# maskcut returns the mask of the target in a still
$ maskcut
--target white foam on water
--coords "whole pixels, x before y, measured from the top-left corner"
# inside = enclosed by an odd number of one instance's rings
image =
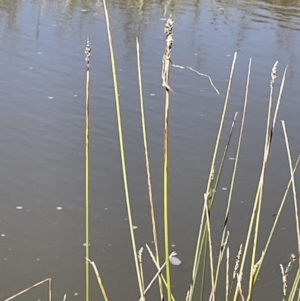
[[[37,52],[38,55],[39,53],[39,55],[43,53],[41,52]]]

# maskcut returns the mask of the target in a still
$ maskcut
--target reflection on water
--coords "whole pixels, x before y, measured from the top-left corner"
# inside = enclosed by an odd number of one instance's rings
[[[54,279],[55,300],[67,293],[70,298],[81,300],[84,294],[84,227],[83,222],[84,200],[84,94],[85,72],[84,52],[87,36],[91,37],[92,48],[91,69],[91,233],[92,257],[98,264],[112,299],[137,297],[122,185],[110,66],[102,2],[98,0],[66,0],[2,1],[0,3],[1,48],[0,65],[0,189],[1,193],[0,212],[0,272],[0,281],[4,289],[0,291],[2,299],[43,278],[50,277]],[[129,180],[138,245],[143,245],[152,241],[142,145],[136,69],[135,40],[138,35],[141,49],[146,109],[154,192],[158,221],[162,216],[161,196],[162,192],[162,157],[163,93],[160,76],[162,55],[165,46],[163,30],[166,18],[171,11],[175,18],[173,59],[175,63],[191,67],[211,76],[222,96],[216,95],[206,78],[200,77],[188,70],[172,69],[171,78],[175,92],[172,96],[170,142],[172,147],[170,188],[172,217],[172,242],[183,263],[174,269],[174,284],[180,299],[184,298],[190,277],[191,259],[193,255],[202,197],[233,53],[238,50],[238,60],[230,102],[227,128],[235,111],[241,111],[248,60],[252,56],[253,62],[249,102],[238,187],[234,196],[234,210],[230,220],[230,229],[240,231],[231,237],[233,253],[244,239],[243,231],[250,210],[260,164],[269,89],[270,68],[279,59],[278,76],[279,80],[285,65],[289,66],[279,119],[286,119],[293,155],[299,151],[299,137],[300,21],[299,2],[287,1],[205,1],[111,0],[109,5],[119,76]],[[279,126],[276,132],[266,188],[265,218],[262,222],[262,229],[268,229],[287,180],[288,171],[284,146]],[[262,272],[262,299],[271,300],[280,293],[280,274],[273,270],[294,251],[294,238],[283,230],[291,226],[288,214],[282,220],[278,235],[280,242],[269,258],[271,267]],[[214,227],[219,227],[223,217],[222,204],[228,193],[228,179],[222,179],[222,190],[218,192],[220,208],[214,217]],[[41,299],[43,292],[35,291],[28,298],[32,300]],[[91,290],[95,299],[99,294],[95,281]],[[152,276],[156,269],[144,258]],[[228,151],[231,158],[235,156],[234,147]],[[231,171],[233,160],[228,160],[227,167]]]
[[[21,5],[21,1],[19,0],[14,1],[6,0],[1,0],[0,3],[1,18],[9,29],[14,29],[16,25],[17,21],[18,13],[19,10]]]

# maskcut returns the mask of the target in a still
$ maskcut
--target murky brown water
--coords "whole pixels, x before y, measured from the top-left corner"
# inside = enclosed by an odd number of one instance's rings
[[[0,42],[1,46],[0,67],[0,188],[1,194],[0,213],[0,298],[3,299],[40,280],[49,277],[53,278],[54,296],[57,301],[66,293],[69,300],[83,300],[84,294],[84,98],[85,74],[84,50],[87,36],[91,37],[92,46],[91,81],[91,258],[97,262],[111,299],[138,299],[138,293],[134,273],[121,174],[110,66],[102,1],[57,0],[25,1],[0,0]],[[183,263],[174,269],[174,285],[178,301],[184,298],[189,282],[203,193],[234,51],[239,52],[226,125],[228,129],[235,110],[241,113],[248,60],[253,57],[252,79],[245,133],[230,223],[232,254],[236,253],[240,243],[244,242],[244,230],[247,224],[260,168],[269,89],[269,74],[274,61],[279,60],[278,74],[280,79],[285,66],[289,65],[279,120],[286,120],[294,159],[300,150],[299,130],[300,34],[300,3],[295,1],[131,1],[113,0],[109,5],[119,76],[129,181],[138,246],[152,242],[140,122],[135,49],[135,36],[140,38],[151,165],[154,179],[153,186],[160,231],[162,214],[162,167],[163,91],[160,78],[161,58],[165,47],[163,31],[167,11],[172,11],[175,21],[173,59],[174,63],[192,67],[211,76],[221,95],[215,93],[207,79],[187,70],[172,69],[172,85],[176,93],[172,95],[171,110],[170,173],[171,213],[172,220],[171,239]],[[261,283],[257,291],[261,300],[280,300],[281,278],[278,264],[287,261],[291,252],[296,252],[296,240],[291,202],[289,198],[268,258],[261,274]],[[288,166],[281,127],[278,123],[268,171],[262,225],[262,243],[271,225],[288,178]],[[218,207],[213,217],[215,230],[222,226],[223,212],[228,192],[224,189],[218,193]],[[45,300],[46,288],[40,288],[26,295],[22,300]],[[94,300],[99,294],[95,280],[91,288]],[[229,176],[221,179],[221,187],[229,188]],[[153,271],[152,264],[145,253],[145,265]],[[229,175],[234,161],[227,160],[226,167]],[[229,153],[230,158],[235,155],[234,144]],[[232,142],[238,141],[236,133]]]

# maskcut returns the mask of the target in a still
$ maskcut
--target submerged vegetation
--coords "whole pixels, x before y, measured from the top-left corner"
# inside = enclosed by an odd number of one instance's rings
[[[291,156],[287,131],[284,121],[281,121],[286,147],[290,175],[271,229],[262,250],[258,250],[258,244],[266,170],[273,139],[285,81],[287,67],[283,73],[277,98],[274,106],[274,86],[276,82],[278,61],[274,63],[270,76],[270,88],[262,163],[248,228],[244,241],[241,245],[238,254],[231,254],[228,242],[229,238],[228,223],[230,216],[233,192],[235,184],[247,109],[252,60],[249,61],[243,108],[240,127],[236,129],[237,112],[234,116],[230,130],[226,133],[224,126],[230,95],[237,54],[235,53],[233,59],[226,93],[217,134],[210,168],[207,178],[207,185],[203,195],[203,209],[199,217],[199,229],[194,257],[190,284],[186,296],[186,301],[199,300],[217,301],[216,294],[221,281],[226,283],[222,299],[227,301],[248,300],[253,300],[253,295],[262,266],[268,253],[268,249],[290,189],[293,194],[295,219],[298,247],[297,255],[291,254],[290,261],[286,266],[280,265],[282,276],[282,300],[300,300],[299,288],[300,284],[300,235],[296,189],[294,174],[300,161],[300,155],[296,160],[292,160]],[[162,253],[161,246],[158,246],[157,231],[150,168],[144,107],[142,72],[138,38],[136,41],[138,82],[140,95],[141,113],[141,122],[142,126],[148,189],[154,246],[154,255],[148,245],[145,245],[157,270],[149,284],[144,282],[143,248],[138,248],[135,238],[126,167],[126,158],[124,149],[120,98],[119,94],[117,72],[112,35],[110,28],[108,9],[104,0],[104,11],[106,20],[108,40],[110,52],[119,140],[125,199],[127,209],[132,248],[139,290],[140,300],[145,300],[149,289],[154,289],[156,281],[161,300],[173,301],[177,299],[172,290],[172,275],[170,259],[176,255],[170,252],[169,224],[169,191],[168,187],[169,165],[169,139],[170,99],[172,95],[172,84],[170,78],[171,67],[183,67],[172,64],[171,53],[173,42],[173,20],[171,15],[167,21],[164,32],[166,36],[166,49],[162,59],[162,86],[165,91],[164,148],[164,164],[163,168],[164,180],[164,253],[163,264],[161,259]],[[217,246],[213,245],[212,240],[213,236],[210,217],[215,205],[214,201],[219,184],[232,135],[234,129],[239,131],[238,142],[236,148],[234,167],[230,177],[231,181],[221,235],[221,240]],[[91,47],[88,39],[85,55],[87,64],[86,87],[86,103],[85,107],[86,125],[85,131],[86,145],[86,222],[85,226],[86,238],[85,246],[86,250],[86,301],[90,300],[89,288],[90,282],[90,264],[95,274],[102,294],[105,301],[109,299],[96,265],[89,257],[89,118],[89,88]],[[49,292],[49,301],[52,300],[51,279],[46,279],[4,301],[8,301],[40,285],[47,283]],[[290,268],[297,263],[297,271],[292,279],[288,279]],[[223,135],[228,136],[225,148],[221,149],[220,142]],[[220,271],[222,267],[226,270],[225,280],[220,275]],[[230,266],[230,259],[233,255],[236,259],[234,266]],[[217,155],[221,155],[221,161],[217,164]],[[250,265],[246,267],[246,261],[250,261]],[[216,249],[219,254],[215,257]]]

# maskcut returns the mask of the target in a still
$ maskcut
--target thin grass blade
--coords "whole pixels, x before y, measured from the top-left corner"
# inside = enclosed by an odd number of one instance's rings
[[[131,210],[131,206],[129,194],[127,176],[125,156],[124,146],[123,139],[123,134],[121,114],[119,95],[118,82],[117,78],[116,65],[112,37],[110,29],[110,25],[106,1],[107,0],[103,0],[104,9],[107,28],[107,32],[110,52],[112,72],[114,88],[115,95],[116,111],[118,128],[119,138],[120,150],[122,169],[124,188],[125,197],[129,224],[131,240],[135,265],[138,282],[141,299],[144,300],[143,289],[140,271],[138,261],[137,249],[136,246],[135,237],[133,229],[133,224]]]

